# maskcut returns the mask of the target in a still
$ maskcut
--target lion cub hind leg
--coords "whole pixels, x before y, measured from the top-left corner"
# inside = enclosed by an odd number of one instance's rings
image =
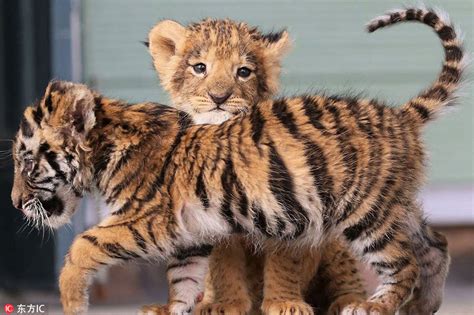
[[[319,263],[320,257],[317,252],[303,250],[296,252],[286,248],[282,248],[275,251],[267,248],[264,269],[264,295],[261,308],[264,314],[269,315],[291,315],[295,314],[302,315],[313,315],[314,312],[311,306],[304,301],[304,293],[315,273]]]
[[[357,262],[355,258],[349,250],[346,244],[338,240],[333,240],[327,244],[322,253],[321,263],[318,270],[317,279],[318,283],[324,292],[324,296],[327,298],[329,307],[327,314],[332,315],[341,314],[342,310],[351,305],[359,304],[367,300],[367,294],[357,266]]]
[[[203,301],[196,306],[195,314],[216,315],[221,315],[225,314],[232,315],[244,315],[249,314],[252,304],[248,288],[246,268],[246,257],[247,253],[244,247],[242,238],[237,237],[233,237],[227,242],[219,245],[215,247],[210,257],[210,261],[208,277],[206,282],[205,293]]]

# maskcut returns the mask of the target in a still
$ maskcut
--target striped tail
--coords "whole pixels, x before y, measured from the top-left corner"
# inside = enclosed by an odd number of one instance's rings
[[[461,38],[459,38],[446,13],[423,8],[407,8],[388,12],[386,15],[375,18],[367,24],[367,31],[372,32],[378,29],[401,22],[408,21],[417,21],[425,24],[433,28],[440,38],[444,48],[445,56],[442,70],[434,83],[420,94],[403,105],[401,109],[404,114],[410,119],[421,125],[437,116],[444,108],[453,104],[456,99],[456,91],[460,86],[463,71],[466,65],[464,58],[463,44]]]

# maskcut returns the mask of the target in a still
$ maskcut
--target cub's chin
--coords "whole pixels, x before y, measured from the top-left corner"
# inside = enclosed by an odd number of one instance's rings
[[[76,207],[78,206],[79,200],[78,198],[69,198],[64,200],[55,196],[49,199],[42,200],[36,197],[26,202],[21,210],[28,221],[31,224],[39,229],[43,227],[54,229],[56,229],[64,225],[69,223]]]
[[[219,110],[213,110],[206,112],[192,114],[195,124],[220,124],[229,119],[233,116],[233,114],[227,111],[221,110],[217,109]]]

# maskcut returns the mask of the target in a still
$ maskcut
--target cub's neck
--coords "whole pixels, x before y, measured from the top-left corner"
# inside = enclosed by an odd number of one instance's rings
[[[112,190],[123,183],[134,181],[151,184],[161,172],[168,152],[172,149],[173,143],[179,133],[183,133],[193,122],[182,112],[170,107],[155,103],[128,104],[119,100],[106,98],[102,96],[95,96],[96,105],[95,110],[96,124],[87,137],[87,143],[91,153],[87,159],[94,175],[94,184],[110,203],[115,198],[121,198],[120,194]]]

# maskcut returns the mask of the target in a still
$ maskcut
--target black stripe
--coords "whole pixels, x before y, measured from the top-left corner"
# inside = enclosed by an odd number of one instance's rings
[[[89,235],[82,235],[81,237],[96,246],[99,246],[99,244],[97,240],[97,237]]]
[[[274,234],[280,237],[282,237],[284,234],[286,230],[286,224],[284,220],[280,217],[276,217],[276,230]]]
[[[46,152],[50,149],[50,145],[46,142],[44,142],[40,144],[39,148],[38,153],[42,153],[41,154]]]
[[[125,260],[128,260],[132,258],[137,258],[141,257],[137,254],[124,248],[123,246],[118,243],[105,243],[103,244],[103,248],[107,253],[107,254],[113,258]]]
[[[219,163],[222,157],[222,150],[223,142],[226,140],[223,137],[224,132],[223,128],[220,128],[214,135],[214,142],[216,147],[217,147],[215,156],[210,164],[211,165],[213,165],[211,170],[210,173],[209,177],[212,178],[217,170],[220,164],[221,163]]]
[[[132,203],[131,199],[129,198],[127,198],[125,203],[117,210],[112,213],[112,215],[121,215],[127,212],[131,209]]]
[[[108,204],[116,199],[117,197],[125,188],[130,187],[130,185],[137,177],[142,175],[142,173],[144,165],[142,164],[139,168],[139,169],[134,172],[130,175],[125,177],[124,180],[111,189],[109,190],[111,191],[109,195],[106,200],[107,205]],[[141,186],[142,185],[137,185],[136,189],[133,195],[135,195],[138,190]]]
[[[182,248],[178,248],[177,252],[173,256],[178,260],[183,260],[189,257],[196,257],[194,256],[203,257],[207,257],[211,254],[213,247],[213,246],[208,244],[204,244],[204,245],[195,246],[195,247]]]
[[[396,270],[400,270],[409,265],[410,264],[410,260],[406,257],[402,257],[392,262],[380,261],[382,262],[373,262],[370,264],[378,270],[383,269]]]
[[[26,185],[33,190],[39,190],[46,191],[50,193],[54,193],[55,191],[56,190],[40,186],[34,185],[27,181],[26,180]],[[54,183],[53,185],[55,186]]]
[[[35,184],[48,184],[52,182],[54,178],[53,176],[49,176],[47,177],[37,181],[34,181]]]
[[[423,22],[428,25],[432,27],[434,27],[438,21],[439,20],[438,16],[434,13],[432,12],[428,12],[423,18]]]
[[[459,82],[461,75],[460,71],[457,68],[446,65],[444,65],[442,70],[442,74],[441,74],[439,79],[441,82],[448,83],[455,83]]]
[[[455,31],[454,31],[452,27],[448,26],[444,26],[439,30],[437,32],[442,41],[449,41],[455,39],[456,37]]]
[[[386,209],[393,206],[395,196],[389,199],[388,196],[390,192],[393,188],[396,183],[396,179],[395,176],[390,174],[386,178],[383,186],[378,194],[377,200],[371,205],[371,209],[356,223],[346,228],[343,233],[349,241],[353,241],[360,237],[362,233],[375,226],[381,217],[381,213],[382,209]],[[387,172],[391,173],[391,169]],[[393,152],[393,146],[392,149],[392,154]]]
[[[115,165],[113,169],[114,170],[107,172],[111,175],[109,175],[108,183],[110,182],[117,173],[117,172],[121,171],[122,167],[128,162],[131,157],[132,153],[138,149],[140,147],[141,143],[137,144],[139,145],[131,145],[125,149],[125,153],[122,154],[119,160]],[[127,181],[130,182],[130,180]],[[106,186],[108,186],[107,183]]]
[[[295,231],[291,237],[298,237],[303,233],[307,226],[309,221],[306,212],[303,207],[299,202],[294,194],[294,184],[291,176],[284,162],[273,145],[269,145],[270,173],[269,183],[270,189],[289,220],[292,222],[295,227]]]
[[[47,161],[51,167],[56,173],[55,177],[60,179],[64,182],[66,182],[67,181],[66,176],[66,174],[61,170],[59,165],[56,161],[57,155],[56,153],[52,151],[47,151],[49,152],[45,152],[44,155]]]
[[[198,177],[196,182],[195,193],[196,193],[205,209],[209,209],[209,201],[207,193],[205,184],[203,178],[203,169],[201,169],[201,170]]]
[[[368,137],[370,150],[369,155],[369,160],[367,168],[368,172],[364,178],[366,180],[359,182],[352,198],[351,202],[347,202],[343,210],[340,218],[338,218],[337,223],[339,223],[347,219],[350,215],[356,211],[368,195],[379,178],[380,168],[382,162],[381,155],[381,145],[377,137],[375,137],[372,127],[372,123],[367,113],[363,113],[365,114],[358,119],[367,122],[362,125],[358,124],[359,128],[366,133]]]
[[[34,120],[38,125],[39,126],[43,117],[43,112],[40,106],[37,106],[35,110],[33,110],[33,116]]]
[[[243,227],[240,224],[235,218],[231,208],[235,183],[236,180],[238,180],[234,171],[232,160],[230,154],[227,159],[226,164],[221,176],[221,182],[223,194],[223,200],[220,208],[220,212],[232,228],[234,232],[239,233],[243,231]]]
[[[50,92],[47,96],[44,102],[45,106],[49,113],[51,113],[53,110],[52,104],[52,100],[51,91]]]
[[[305,154],[307,158],[307,164],[310,168],[310,172],[313,177],[315,187],[317,187],[319,196],[326,210],[327,209],[332,206],[333,202],[332,189],[333,191],[333,181],[327,170],[327,162],[323,150],[315,143],[306,137],[301,135],[295,123],[294,116],[291,112],[288,111],[287,105],[284,99],[274,102],[272,110],[275,115],[279,120],[281,124],[283,124],[294,138],[298,140],[302,140],[305,145]],[[316,114],[312,113],[313,117],[318,116],[320,117],[320,113]],[[312,106],[310,107],[314,109],[316,107]]]
[[[255,145],[259,146],[261,138],[262,138],[262,132],[265,122],[265,121],[258,107],[254,105],[254,107],[251,114],[250,119],[252,130],[252,138]]]
[[[241,118],[240,123],[240,129],[238,135],[238,147],[241,148],[244,146],[243,141],[243,136],[245,129],[243,124],[242,123],[243,120]],[[247,156],[243,151],[244,150],[238,150],[238,154],[239,154],[241,160],[248,166],[250,163]]]
[[[395,12],[390,14],[390,23],[392,23],[393,24],[401,21],[401,14],[399,12]]]
[[[147,232],[149,237],[152,241],[155,246],[157,245],[156,239],[153,230],[153,222],[155,218],[156,217],[151,217],[147,223]]]
[[[94,171],[97,178],[101,178],[101,176],[103,172],[107,167],[110,161],[110,158],[115,149],[115,145],[114,144],[109,142],[105,142],[99,149],[96,156],[100,156],[100,159],[93,165],[95,166]]]
[[[416,14],[414,9],[408,9],[406,12],[406,20],[410,21],[415,19],[415,14]]]
[[[253,203],[251,208],[254,215],[253,218],[253,222],[255,226],[261,233],[265,235],[270,236],[271,232],[270,234],[268,230],[267,220],[262,208],[257,204]]]
[[[240,195],[239,207],[239,211],[242,216],[247,217],[248,215],[248,210],[249,204],[248,199],[243,187],[240,185],[240,181],[237,186],[238,192]]]
[[[199,284],[200,283],[196,280],[190,277],[180,277],[182,278],[178,278],[172,279],[170,283],[173,285],[174,285],[181,282],[187,281],[191,281],[195,283],[195,284]]]
[[[350,131],[344,126],[343,127],[343,122],[340,117],[340,113],[338,108],[334,104],[326,106],[326,107],[333,116],[334,121],[336,125],[336,131],[339,142],[338,146],[341,152],[345,167],[347,171],[345,179],[341,190],[345,191],[353,185],[355,178],[357,166],[357,151],[350,141],[352,135]]]
[[[445,101],[448,97],[449,95],[447,91],[444,87],[440,86],[436,86],[432,88],[431,88],[424,93],[423,93],[422,97],[424,97],[430,99],[434,99],[442,101]]]
[[[422,119],[424,121],[428,120],[430,117],[430,112],[424,105],[413,102],[410,102],[410,106],[414,109],[416,110],[416,111]]]
[[[175,263],[171,263],[167,265],[166,270],[167,268],[167,271],[178,268],[182,268],[187,267],[187,266],[196,264],[196,262],[187,260],[183,260],[185,261],[180,261]]]
[[[321,131],[326,131],[326,128],[322,125],[321,120],[323,115],[322,111],[318,108],[318,104],[312,100],[310,96],[308,96],[303,98],[303,105],[305,113],[313,127]]]
[[[379,211],[378,207],[371,207],[373,208],[369,211],[355,224],[346,228],[343,232],[345,236],[349,241],[353,241],[360,237],[361,234],[373,224],[373,222],[377,220],[379,215]]]
[[[129,225],[128,227],[129,229],[132,233],[134,240],[139,248],[146,254],[147,252],[148,254],[147,246],[146,242],[142,235],[133,227]]]
[[[461,48],[457,46],[453,45],[455,46],[445,46],[445,57],[446,61],[459,61],[461,60],[463,56],[463,52]]]
[[[382,234],[383,235],[364,248],[363,253],[364,254],[377,252],[383,250],[393,239],[397,230],[397,226],[393,226],[395,227],[390,227],[388,231]]]
[[[30,138],[33,136],[33,132],[32,128],[30,124],[25,117],[23,117],[20,123],[20,129],[22,133],[22,135],[26,138]]]
[[[184,130],[180,130],[176,135],[173,143],[168,151],[165,156],[163,166],[162,164],[161,170],[158,176],[152,184],[148,193],[142,200],[145,202],[149,201],[155,196],[157,189],[163,185],[166,174],[169,165],[176,149],[180,145],[182,138],[184,134]]]

